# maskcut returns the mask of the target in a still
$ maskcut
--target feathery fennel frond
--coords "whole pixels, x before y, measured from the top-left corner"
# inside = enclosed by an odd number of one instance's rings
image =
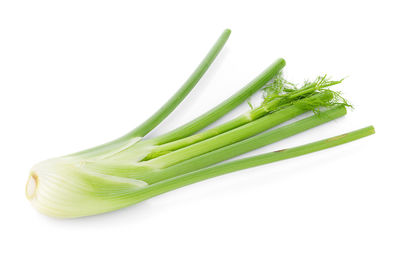
[[[301,86],[288,81],[283,76],[280,72],[274,79],[263,88],[263,107],[272,112],[286,107],[292,105],[296,105],[313,111],[318,112],[320,107],[326,107],[336,105],[343,105],[347,107],[352,107],[348,101],[342,96],[340,92],[332,90],[329,87],[342,83],[344,79],[336,80],[332,80],[325,75],[318,77],[311,81],[306,81]],[[332,99],[324,101],[309,100],[305,99],[321,92],[329,93],[332,97]]]

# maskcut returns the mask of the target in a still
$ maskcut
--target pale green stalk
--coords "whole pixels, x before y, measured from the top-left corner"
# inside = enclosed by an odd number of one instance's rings
[[[151,184],[172,177],[205,167],[228,159],[301,132],[347,114],[344,106],[338,105],[320,113],[282,127],[248,138],[251,136],[266,129],[279,124],[295,116],[304,112],[306,110],[293,106],[263,117],[255,121],[204,141],[200,142],[148,161],[129,164],[120,162],[130,153],[121,153],[117,156],[113,157],[114,160],[101,162],[97,161],[93,164],[89,163],[86,165],[99,173],[104,174],[136,179]],[[315,97],[322,97],[327,95],[325,94],[316,94]]]
[[[200,116],[196,118],[184,125],[170,132],[153,139],[158,144],[164,144],[172,141],[177,140],[190,135],[202,129],[215,121],[223,116],[227,113],[241,104],[249,98],[253,94],[260,89],[282,70],[286,63],[285,60],[280,58],[272,64],[248,84],[240,90],[230,97],[212,109]]]
[[[200,142],[195,143],[191,145],[148,161],[143,163],[148,164],[152,167],[161,168],[168,167],[181,161],[189,159],[234,143],[246,139],[287,121],[308,111],[309,110],[294,105],[289,107],[265,116],[233,129]],[[315,96],[324,96],[327,94],[319,94]],[[329,99],[329,95],[328,93],[327,99]]]
[[[125,135],[115,140],[96,147],[73,154],[74,155],[80,155],[87,154],[94,155],[114,149],[123,143],[129,142],[129,140],[139,137],[143,137],[153,129],[167,117],[184,99],[195,86],[208,69],[219,53],[222,49],[232,32],[227,28],[220,36],[203,60],[191,75],[181,87],[161,108],[145,121],[137,127]]]
[[[369,126],[355,131],[300,146],[276,151],[260,155],[224,163],[199,170],[178,176],[156,183],[137,191],[130,197],[134,198],[136,203],[161,194],[170,191],[201,181],[229,173],[249,168],[283,160],[296,157],[318,151],[337,146],[371,135],[375,133],[373,126]]]
[[[152,184],[169,178],[188,173],[237,156],[284,139],[320,125],[345,115],[346,114],[346,110],[344,106],[338,105],[320,113],[278,128],[266,132],[244,140],[198,156],[158,171],[146,173],[144,177],[137,176],[136,179],[144,180],[150,184]]]
[[[298,98],[293,99],[290,93],[285,97],[281,97],[265,103],[261,106],[251,110],[227,122],[202,132],[181,139],[157,146],[146,156],[144,160],[150,160],[163,155],[167,154],[171,152],[205,140],[215,136],[217,136],[234,129],[239,128],[238,131],[242,131],[240,127],[258,119],[277,110],[281,109],[284,111],[277,113],[285,115],[288,111],[292,113],[295,109],[288,110],[287,107],[296,104],[297,110],[302,109],[302,111],[311,109],[315,110],[318,106],[318,102],[325,106],[325,103],[329,103],[333,99],[334,93],[329,90],[325,90],[320,93],[316,93],[316,90],[309,92],[307,98],[300,98],[300,96],[295,96]],[[299,106],[300,101],[304,106]],[[263,120],[271,121],[269,118]],[[264,130],[271,125],[267,125]],[[238,137],[235,133],[233,137]],[[316,98],[312,98],[312,96],[316,96]],[[273,122],[268,122],[269,124]]]

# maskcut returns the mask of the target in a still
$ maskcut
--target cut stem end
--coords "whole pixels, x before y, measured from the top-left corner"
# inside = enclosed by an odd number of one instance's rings
[[[30,200],[34,198],[36,191],[38,183],[38,177],[35,173],[31,173],[27,182],[26,187],[26,197]]]

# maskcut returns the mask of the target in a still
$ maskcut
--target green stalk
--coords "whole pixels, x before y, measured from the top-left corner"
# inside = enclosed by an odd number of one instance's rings
[[[234,143],[245,139],[278,125],[306,112],[308,110],[294,106],[292,106],[275,113],[268,115],[232,130],[197,143],[195,143],[189,146],[172,152],[145,162],[142,163],[154,168],[165,168],[180,162],[197,156]]]
[[[136,202],[139,202],[166,192],[204,180],[236,171],[271,163],[315,152],[340,145],[368,136],[375,133],[373,126],[369,126],[358,130],[333,137],[304,145],[268,153],[225,163],[213,166],[189,173],[165,180],[151,185],[145,188],[133,193],[135,197]]]
[[[118,147],[122,143],[127,142],[136,137],[143,137],[158,125],[178,106],[194,87],[205,73],[217,56],[229,38],[231,31],[227,28],[220,36],[203,60],[187,80],[175,94],[156,112],[148,119],[133,130],[125,135],[115,140],[96,147],[73,154],[74,155],[90,154],[93,155],[108,151]]]
[[[128,139],[134,137],[139,136],[143,137],[153,129],[160,123],[178,106],[194,87],[205,73],[208,69],[219,53],[222,49],[229,37],[231,33],[230,29],[226,29],[220,36],[206,56],[188,79],[176,93],[155,113],[148,119],[132,131],[121,138]]]
[[[85,161],[86,166],[91,166],[91,169],[102,174],[139,179],[151,184],[155,180],[161,180],[170,177],[169,172],[175,176],[189,169],[199,169],[207,166],[203,163],[209,161],[214,162],[222,158],[227,154],[230,155],[235,152],[228,151],[211,158],[204,158],[202,155],[199,163],[202,167],[195,166],[197,163],[193,166],[192,162],[195,157],[207,153],[212,154],[212,150],[222,151],[224,147],[243,140],[271,128],[310,110],[309,105],[317,106],[331,101],[333,94],[329,91],[324,91],[298,101],[307,106],[292,105],[227,132],[221,134],[205,140],[155,158],[150,160],[145,160],[134,158],[136,156],[141,155],[141,151],[145,153],[148,148],[152,150],[153,146],[147,147],[147,142],[141,142],[136,145],[116,153],[106,159],[99,161]],[[336,113],[331,113],[329,110],[318,116],[323,120],[328,120],[333,118],[337,115],[342,116],[345,112],[345,108]],[[179,164],[186,160],[190,160],[190,162],[180,169]],[[301,127],[295,127],[294,131],[302,129]],[[143,150],[139,146],[144,143]],[[178,169],[172,166],[178,164]],[[316,124],[324,121],[315,121]],[[279,137],[285,136],[281,133]],[[304,124],[299,126],[309,126]]]
[[[259,133],[278,125],[308,111],[309,109],[295,105],[293,105],[250,122],[246,124],[226,132],[213,137],[180,149],[148,161],[142,162],[154,168],[164,168],[194,157],[211,151],[234,143],[245,139]],[[326,91],[304,99],[303,104],[312,103],[316,101],[323,102],[329,101],[333,98],[331,92]],[[196,140],[198,139],[198,135],[194,135],[187,138]],[[202,133],[198,134],[202,137]]]
[[[345,115],[346,114],[346,110],[344,106],[335,106],[320,113],[281,127],[272,130],[224,147],[204,154],[182,162],[177,164],[155,172],[149,172],[143,177],[135,177],[138,179],[146,181],[149,184],[153,184],[166,179],[198,170],[219,162],[224,161],[237,156],[270,144],[281,140],[335,119]]]
[[[304,102],[304,98],[310,97],[323,91],[331,93],[332,97],[332,101],[323,106],[329,106],[335,103],[340,103],[348,105],[344,99],[337,93],[325,88],[339,83],[343,80],[335,81],[331,81],[326,76],[318,77],[314,82],[307,82],[298,90],[293,84],[289,83],[280,76],[278,76],[274,81],[266,87],[264,99],[262,105],[243,114],[225,123],[197,134],[170,142],[156,146],[152,152],[146,156],[144,160],[150,160],[166,154],[170,152],[210,138],[238,127],[257,119],[269,113],[286,107],[295,104],[304,103],[302,104],[313,110],[319,105],[315,104],[308,104],[308,107]]]
[[[207,112],[184,125],[170,132],[155,138],[153,140],[159,145],[174,141],[190,135],[202,129],[217,120],[249,98],[252,94],[259,90],[269,81],[280,72],[285,65],[285,60],[280,58],[273,63],[258,76],[252,81],[236,93],[212,109]]]
[[[155,147],[150,154],[147,155],[144,161],[153,159],[171,152],[191,145],[229,131],[239,127],[255,120],[266,115],[272,111],[269,108],[271,103],[267,103],[267,104],[254,109],[242,114],[235,118],[229,121],[210,129],[204,131],[197,134],[164,144]],[[275,100],[271,102],[275,104]]]

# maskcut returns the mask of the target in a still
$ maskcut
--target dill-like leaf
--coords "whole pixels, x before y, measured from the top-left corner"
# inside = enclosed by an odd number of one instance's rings
[[[327,107],[340,104],[348,107],[352,107],[348,101],[344,98],[342,96],[340,92],[331,90],[329,87],[341,83],[345,79],[336,80],[332,80],[325,75],[318,77],[311,81],[306,80],[302,85],[297,85],[286,80],[280,72],[274,79],[263,88],[263,107],[268,111],[272,112],[281,109],[290,105],[296,105],[318,112],[320,107]],[[309,99],[305,99],[320,93],[324,92],[332,97],[329,101],[321,101]]]

